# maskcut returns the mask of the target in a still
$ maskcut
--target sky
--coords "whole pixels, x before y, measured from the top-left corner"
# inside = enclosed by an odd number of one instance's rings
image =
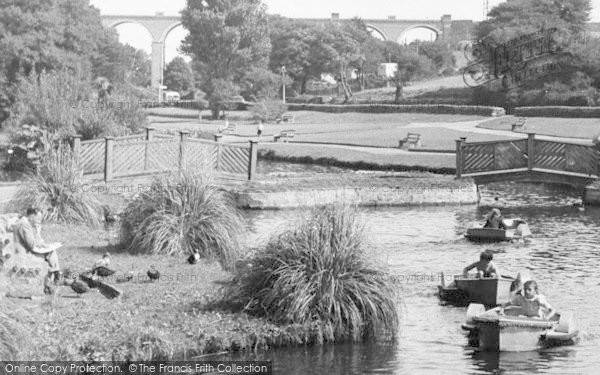
[[[443,14],[450,14],[455,19],[467,19],[477,21],[484,19],[486,2],[489,9],[504,1],[500,0],[352,0],[262,0],[267,7],[267,12],[293,18],[330,18],[332,13],[339,13],[341,18],[351,18],[357,16],[364,19],[384,19],[392,15],[399,19],[440,19]],[[179,11],[185,6],[187,0],[90,0],[91,4],[100,10],[102,14],[125,15],[153,15],[157,12],[162,12],[166,15],[179,15]],[[126,43],[150,52],[151,44],[151,37],[140,25],[124,24],[117,27],[121,42]],[[180,27],[173,30],[167,37],[165,51],[167,62],[178,55],[177,50],[180,41],[187,33]],[[592,0],[591,21],[600,22],[600,0]],[[429,40],[431,36],[425,31],[415,30],[411,37]]]

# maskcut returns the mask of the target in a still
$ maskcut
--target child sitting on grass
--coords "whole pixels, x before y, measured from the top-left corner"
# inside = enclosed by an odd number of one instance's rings
[[[530,280],[524,283],[523,294],[517,294],[508,302],[500,306],[499,314],[504,316],[504,309],[508,306],[520,306],[522,310],[522,315],[544,319],[549,319],[555,315],[556,311],[547,301],[544,295],[538,293],[538,287],[536,281]]]
[[[495,265],[492,261],[493,257],[493,253],[487,250],[480,253],[480,260],[471,264],[463,269],[463,277],[468,277],[468,273],[471,269],[476,268],[477,270],[477,278],[494,278],[498,277],[499,273]]]

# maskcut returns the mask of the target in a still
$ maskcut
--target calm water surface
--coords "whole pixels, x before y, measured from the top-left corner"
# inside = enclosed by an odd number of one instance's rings
[[[395,344],[332,345],[321,348],[300,348],[281,350],[243,357],[249,359],[273,359],[276,374],[589,374],[600,374],[600,319],[600,209],[581,210],[573,205],[576,200],[575,192],[567,192],[546,186],[509,184],[482,191],[480,206],[448,207],[367,209],[362,212],[367,223],[372,255],[388,266],[389,270],[401,280],[404,299],[401,308],[402,323],[399,342]],[[495,252],[494,260],[506,275],[525,271],[538,281],[540,290],[557,309],[574,311],[578,320],[581,339],[577,345],[524,353],[479,353],[469,346],[460,325],[465,320],[466,308],[443,305],[437,298],[436,287],[439,283],[438,272],[443,271],[450,275],[460,272],[465,265],[477,259],[481,251],[489,248]],[[471,223],[479,221],[491,206],[498,206],[506,217],[522,217],[530,223],[533,239],[530,244],[510,243],[484,245],[467,242],[462,236]],[[248,212],[252,241],[264,241],[272,234],[300,217],[303,211]]]

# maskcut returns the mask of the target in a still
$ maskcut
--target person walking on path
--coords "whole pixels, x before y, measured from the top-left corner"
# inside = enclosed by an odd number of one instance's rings
[[[264,130],[264,126],[262,121],[259,121],[259,123],[257,129],[258,139],[261,140],[263,131]]]

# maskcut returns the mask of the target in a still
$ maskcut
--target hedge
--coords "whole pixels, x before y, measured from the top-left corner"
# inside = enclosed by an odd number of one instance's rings
[[[505,115],[505,111],[502,107],[480,106],[436,104],[393,105],[391,104],[350,104],[344,105],[322,104],[294,104],[290,103],[287,110],[300,110],[317,111],[333,113],[359,112],[366,113],[403,113],[410,112],[423,113],[446,114],[480,115],[485,116],[500,116]]]
[[[472,99],[470,98],[431,97],[425,98],[410,98],[402,99],[400,103],[396,103],[394,100],[368,99],[353,99],[348,103],[344,103],[344,98],[323,96],[316,96],[314,97],[303,97],[287,98],[286,101],[290,104],[345,104],[343,105],[359,104],[378,105],[380,104],[395,105],[399,104],[404,105],[423,104],[436,105],[440,104],[453,105],[472,105]]]
[[[593,118],[600,117],[600,107],[584,107],[562,106],[540,106],[536,107],[517,107],[514,112],[515,116],[530,117],[561,117],[584,118]]]

